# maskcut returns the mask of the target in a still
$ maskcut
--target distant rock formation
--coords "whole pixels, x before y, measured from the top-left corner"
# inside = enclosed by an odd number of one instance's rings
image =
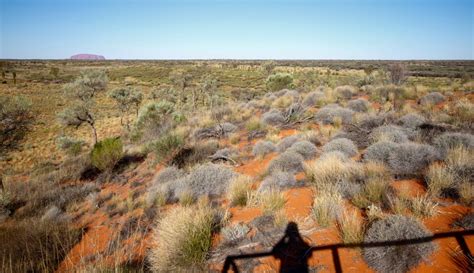
[[[70,59],[75,60],[105,60],[105,57],[100,55],[90,54],[78,54],[71,56]]]

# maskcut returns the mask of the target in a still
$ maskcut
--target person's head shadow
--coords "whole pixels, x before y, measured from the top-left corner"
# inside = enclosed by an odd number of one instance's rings
[[[290,222],[287,226],[284,234],[277,244],[273,247],[272,251],[272,256],[276,259],[280,260],[280,272],[308,272],[308,260],[311,255],[311,246],[304,241],[299,232],[298,225],[294,222]]]

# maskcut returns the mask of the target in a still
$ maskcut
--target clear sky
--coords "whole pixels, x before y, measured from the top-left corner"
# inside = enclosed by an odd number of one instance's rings
[[[19,58],[62,59],[78,53],[90,53],[103,55],[109,59],[218,59],[222,58],[239,59],[473,59],[474,54],[473,43],[473,0],[271,0],[155,0],[0,0],[0,58]]]

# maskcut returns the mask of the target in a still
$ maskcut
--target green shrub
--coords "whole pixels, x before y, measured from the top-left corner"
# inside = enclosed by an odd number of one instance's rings
[[[118,138],[108,138],[97,143],[94,147],[91,153],[91,161],[92,165],[102,171],[111,170],[115,165],[122,157],[123,153],[123,146],[122,141]]]
[[[132,139],[135,140],[142,140],[140,139],[150,140],[158,137],[173,128],[177,121],[182,121],[184,116],[174,113],[175,104],[164,100],[159,102],[151,102],[145,105],[140,108],[136,123],[132,135]]]
[[[293,77],[291,74],[287,73],[279,73],[271,75],[266,79],[266,85],[268,90],[272,91],[276,91],[281,90],[285,88],[291,88],[293,85]]]
[[[164,159],[165,156],[169,155],[183,145],[184,141],[183,137],[180,136],[175,134],[166,134],[151,144],[151,147],[154,152],[156,156],[156,159],[158,162]]]

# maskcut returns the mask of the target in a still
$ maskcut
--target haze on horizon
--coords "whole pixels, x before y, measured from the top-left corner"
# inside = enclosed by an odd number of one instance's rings
[[[474,55],[473,42],[473,2],[469,0],[313,0],[243,0],[239,1],[223,0],[116,0],[46,0],[42,1],[28,0],[0,0],[0,59],[64,59],[79,53],[89,53],[102,55],[109,59],[463,59],[472,60]]]

